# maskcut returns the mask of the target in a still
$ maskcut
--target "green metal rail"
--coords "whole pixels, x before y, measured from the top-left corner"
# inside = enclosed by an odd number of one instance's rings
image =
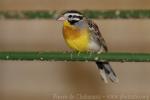
[[[102,11],[96,10],[82,10],[81,12],[86,16],[89,18],[100,19],[149,19],[150,17],[150,10],[148,9],[146,10],[106,10]],[[61,12],[55,11],[48,11],[44,10],[46,11],[0,11],[0,19],[55,19],[60,13]]]
[[[150,62],[150,53],[101,53],[99,54],[95,52],[79,52],[81,53],[75,52],[0,52],[0,60],[16,60],[20,61],[25,60],[31,61],[35,60],[44,61],[104,61],[121,62]]]

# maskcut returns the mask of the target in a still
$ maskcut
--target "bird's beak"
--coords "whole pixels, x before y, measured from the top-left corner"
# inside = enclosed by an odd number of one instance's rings
[[[62,21],[67,20],[63,17],[65,16],[62,16],[57,18],[58,21]]]

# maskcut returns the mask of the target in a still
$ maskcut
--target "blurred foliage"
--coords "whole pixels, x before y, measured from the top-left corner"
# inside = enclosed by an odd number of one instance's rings
[[[150,10],[107,10],[103,11],[93,10],[82,10],[81,12],[86,16],[89,18],[98,19],[149,19],[150,17]],[[59,12],[57,11],[0,11],[0,19],[56,19],[56,18],[59,14]]]

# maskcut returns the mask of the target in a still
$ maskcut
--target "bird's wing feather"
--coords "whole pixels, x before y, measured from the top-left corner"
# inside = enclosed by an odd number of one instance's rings
[[[91,20],[88,19],[86,20],[88,24],[88,27],[90,31],[91,38],[93,38],[93,40],[99,44],[99,45],[103,47],[106,52],[108,50],[104,39],[102,36],[100,31],[96,23],[95,23]]]

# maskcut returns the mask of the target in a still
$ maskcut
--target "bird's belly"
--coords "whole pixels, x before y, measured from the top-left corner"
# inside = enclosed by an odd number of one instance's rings
[[[88,45],[88,50],[91,51],[100,51],[102,49],[100,45],[94,41],[90,41]]]
[[[88,47],[89,39],[89,30],[85,28],[80,29],[79,27],[75,27],[71,25],[67,26],[64,26],[63,29],[63,35],[66,42],[69,47],[77,51],[87,51]]]
[[[69,47],[78,51],[87,51],[88,49],[89,38],[88,35],[84,34],[78,37],[79,38],[70,39],[66,39],[66,41]]]

